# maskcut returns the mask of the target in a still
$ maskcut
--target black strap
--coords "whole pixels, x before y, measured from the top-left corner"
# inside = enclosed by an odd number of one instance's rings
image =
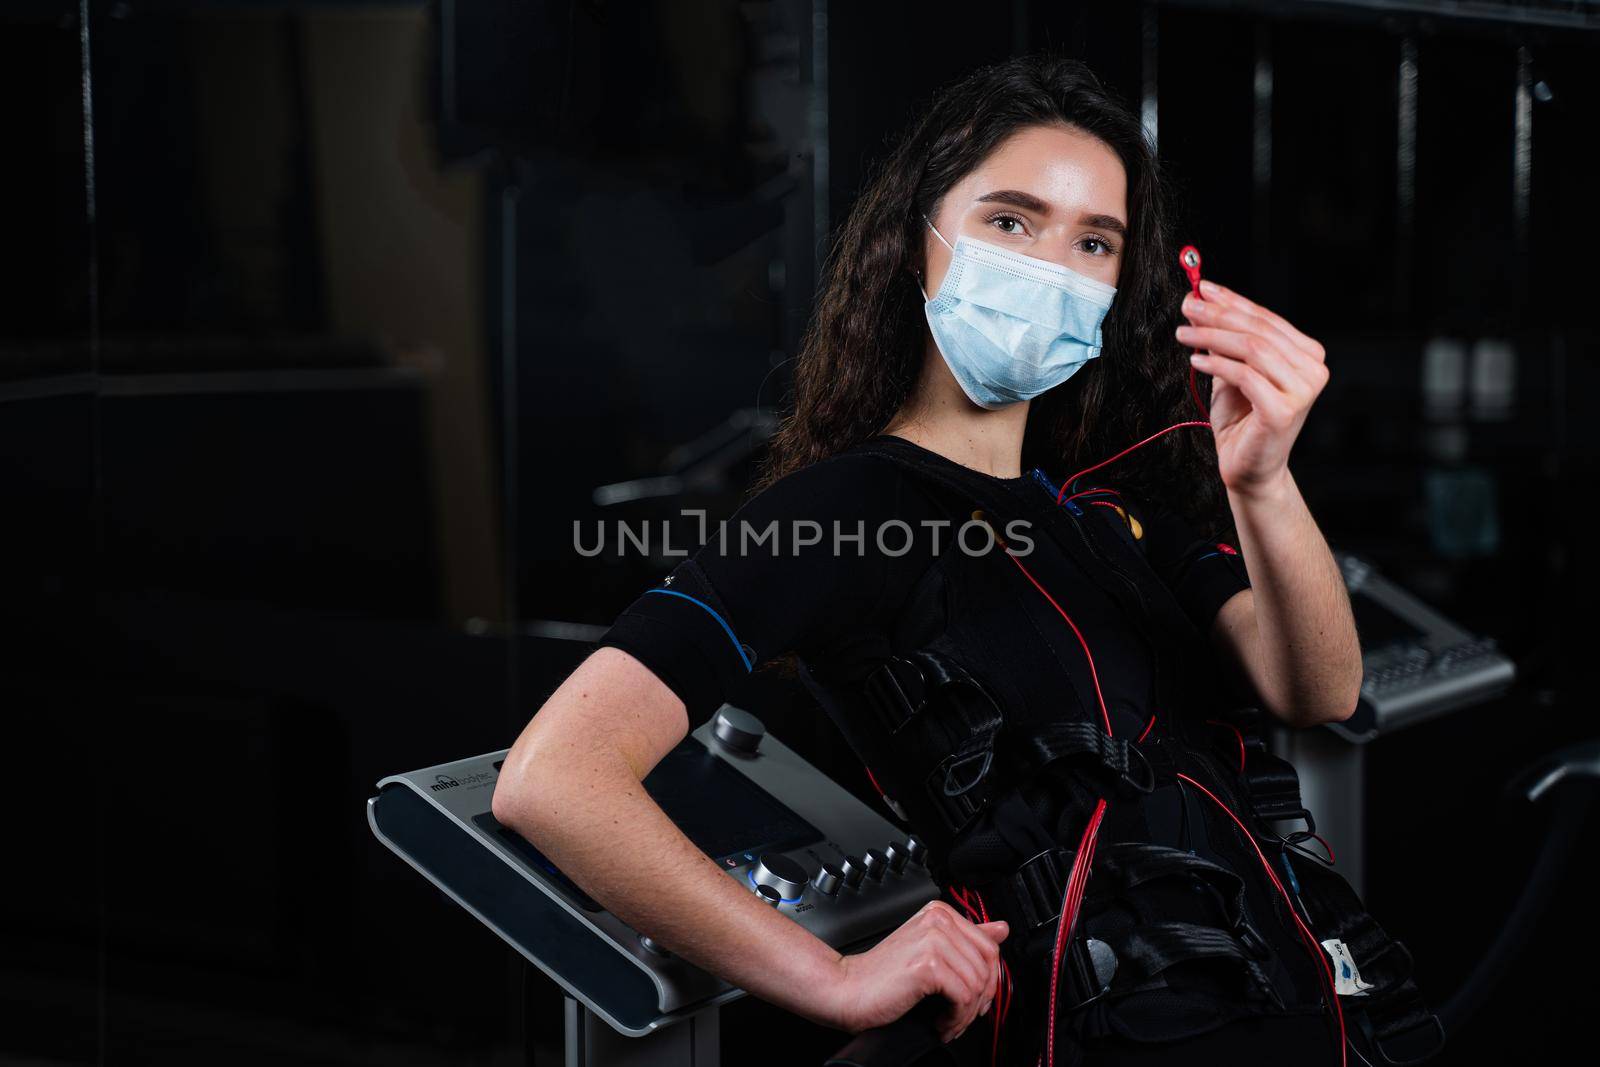
[[[1282,1009],[1283,1003],[1277,991],[1249,950],[1240,940],[1228,932],[1213,927],[1181,922],[1156,922],[1139,924],[1108,938],[1107,942],[1117,957],[1116,987],[1124,988],[1156,976],[1178,963],[1201,959],[1227,959],[1237,963],[1255,989],[1277,1008]]]
[[[869,674],[866,685],[867,702],[892,741],[895,759],[884,769],[898,794],[918,787],[951,837],[970,825],[995,792],[993,787],[994,745],[1005,721],[994,698],[961,666],[933,649],[923,649],[904,655],[891,657]]]
[[[1267,750],[1261,727],[1264,713],[1258,708],[1246,706],[1230,709],[1221,720],[1239,731],[1237,739],[1230,730],[1225,736],[1219,732],[1219,742],[1225,738],[1235,744],[1220,743],[1217,752],[1237,774],[1250,809],[1261,819],[1273,821],[1303,819],[1311,832],[1316,831],[1310,812],[1303,806],[1298,775],[1292,764]],[[1237,742],[1242,742],[1244,753],[1243,769],[1239,772],[1237,761]]]
[[[1096,863],[1098,870],[1123,890],[1132,889],[1156,879],[1179,874],[1192,874],[1215,891],[1231,930],[1237,930],[1244,921],[1245,886],[1243,880],[1234,872],[1193,852],[1142,842],[1118,842],[1107,847]]]
[[[1122,792],[1135,795],[1151,793],[1155,785],[1154,771],[1137,747],[1124,738],[1111,737],[1099,726],[1089,721],[1040,723],[1023,730],[1008,731],[1006,751],[1023,780],[1063,760],[1088,758],[1118,783]]]
[[[1289,762],[1265,750],[1258,737],[1247,739],[1245,771],[1241,777],[1252,809],[1262,820],[1306,819],[1309,830],[1315,831],[1309,813],[1303,806],[1297,772]]]
[[[901,655],[891,656],[869,674],[864,683],[866,693],[878,712],[880,720],[891,736],[900,732],[927,708],[930,694],[946,687],[961,686],[970,689],[998,721],[999,715],[993,701],[969,672],[953,661],[931,649],[920,649]]]
[[[1360,996],[1346,996],[1341,1003],[1357,1013],[1358,1023],[1381,1055],[1390,1064],[1418,1063],[1432,1056],[1443,1046],[1445,1035],[1441,1022],[1424,1004],[1412,977],[1413,959],[1403,944],[1389,936],[1367,911],[1347,881],[1314,860],[1298,859],[1284,852],[1297,878],[1297,892],[1320,939],[1338,939],[1345,944],[1364,981],[1375,987]]]

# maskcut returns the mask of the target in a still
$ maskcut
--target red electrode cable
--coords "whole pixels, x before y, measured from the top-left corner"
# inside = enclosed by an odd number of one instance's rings
[[[1239,758],[1239,769],[1241,773],[1245,770],[1246,762],[1246,748],[1242,733],[1236,726],[1221,720],[1207,719],[1207,724],[1225,727],[1233,732],[1237,738]]]
[[[1077,915],[1087,881],[1099,828],[1107,806],[1105,798],[1099,798],[1084,830],[1064,896],[1053,948],[1049,1006],[1047,1020],[1047,1064],[1054,1067],[1054,1045],[1055,1017],[1061,953],[1071,931],[1075,927]],[[1070,616],[1033,575],[1017,556],[1007,551],[1007,555],[1030,582],[1063,618],[1077,637],[1085,652],[1107,736],[1114,735],[1108,709],[1102,693],[1092,653],[1085,638]]]
[[[1198,300],[1203,299],[1200,292],[1201,270],[1201,255],[1194,245],[1186,245],[1179,252],[1180,263],[1188,277],[1194,297]],[[1189,384],[1192,397],[1208,423],[1209,421],[1209,412],[1201,401],[1196,384],[1196,369],[1191,362],[1189,370]]]
[[[1210,426],[1209,422],[1195,420],[1177,423],[1151,435],[1107,459],[1082,470],[1063,481],[1061,488],[1058,492],[1057,503],[1063,503],[1068,487],[1085,475],[1105,466],[1157,438],[1173,430],[1189,426]]]
[[[1010,974],[1008,966],[1002,958],[995,997],[990,1006],[991,1016],[994,1028],[991,1052],[991,1067],[998,1065],[998,1050],[1001,1030],[1010,999]],[[952,884],[946,888],[973,924],[990,922],[989,916],[981,895],[976,890]]]
[[[1301,935],[1314,959],[1320,964],[1319,975],[1325,979],[1329,1000],[1338,1021],[1340,1043],[1341,1065],[1347,1065],[1348,1042],[1342,1007],[1339,1003],[1333,971],[1325,952],[1315,936],[1301,919],[1288,893],[1269,862],[1256,843],[1254,836],[1233,811],[1211,791],[1190,776],[1179,772],[1176,777],[1196,787],[1219,806],[1245,835],[1272,883],[1282,896]]]
[[[1067,498],[1068,489],[1081,477],[1113,462],[1117,459],[1172,430],[1188,426],[1210,426],[1209,413],[1199,396],[1195,375],[1196,371],[1192,363],[1189,369],[1189,384],[1192,397],[1205,418],[1177,423],[1157,432],[1103,461],[1080,471],[1064,480],[1057,496],[1057,503],[1061,505]],[[1199,250],[1192,245],[1186,245],[1179,252],[1180,263],[1189,279],[1192,291],[1196,299],[1203,299],[1199,292],[1201,260]],[[1084,494],[1076,492],[1073,497]]]

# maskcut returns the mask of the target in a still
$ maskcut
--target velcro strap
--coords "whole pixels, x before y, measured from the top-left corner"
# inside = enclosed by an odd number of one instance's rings
[[[1229,731],[1217,731],[1218,754],[1231,770],[1238,766],[1239,744],[1243,745],[1243,769],[1238,774],[1249,806],[1259,819],[1278,821],[1304,818],[1310,831],[1315,829],[1310,814],[1303,806],[1297,771],[1290,763],[1267,749],[1262,727],[1266,715],[1257,707],[1243,706],[1230,709],[1218,720],[1212,720],[1215,725],[1231,727]]]
[[[1109,736],[1097,725],[1084,721],[1072,722],[1054,722],[1014,732],[1008,747],[1010,757],[1024,779],[1063,760],[1087,760],[1100,768],[1124,787],[1124,791],[1138,794],[1149,793],[1155,786],[1154,773],[1141,751],[1126,739]]]
[[[1260,819],[1277,820],[1305,818],[1307,813],[1302,805],[1298,774],[1289,762],[1266,751],[1257,738],[1252,738],[1247,747],[1245,770],[1241,777],[1252,809]]]
[[[1097,858],[1096,869],[1127,890],[1157,879],[1177,874],[1192,874],[1215,891],[1231,927],[1236,931],[1244,919],[1245,882],[1234,872],[1192,852],[1144,842],[1118,842],[1107,846]]]
[[[1253,987],[1278,1008],[1284,1007],[1281,998],[1250,952],[1240,940],[1228,932],[1217,928],[1182,922],[1141,923],[1106,939],[1119,960],[1116,980],[1119,987],[1157,975],[1178,963],[1203,959],[1227,959],[1237,963]]]

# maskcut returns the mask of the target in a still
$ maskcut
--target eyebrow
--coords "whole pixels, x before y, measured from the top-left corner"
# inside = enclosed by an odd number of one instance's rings
[[[1017,190],[1006,189],[993,191],[975,198],[975,203],[1003,203],[1044,216],[1051,214],[1049,204],[1031,194]],[[1127,231],[1126,225],[1115,216],[1104,214],[1085,214],[1078,219],[1081,225],[1109,230],[1119,237],[1126,237]]]
[[[975,198],[976,203],[990,202],[1007,204],[1042,215],[1048,215],[1051,209],[1046,202],[1028,193],[1016,190],[997,190]]]
[[[1108,230],[1114,233],[1120,238],[1126,238],[1126,227],[1123,222],[1114,216],[1102,214],[1088,214],[1080,217],[1080,224],[1086,226]]]

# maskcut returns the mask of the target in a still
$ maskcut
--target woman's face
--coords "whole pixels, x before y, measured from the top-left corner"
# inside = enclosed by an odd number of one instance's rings
[[[1056,263],[1110,285],[1117,286],[1128,225],[1126,175],[1119,156],[1102,141],[1076,128],[1056,125],[1027,127],[1011,135],[942,198],[930,219],[951,246],[963,235],[1036,258]],[[925,289],[930,297],[936,294],[950,263],[951,250],[924,226]]]

